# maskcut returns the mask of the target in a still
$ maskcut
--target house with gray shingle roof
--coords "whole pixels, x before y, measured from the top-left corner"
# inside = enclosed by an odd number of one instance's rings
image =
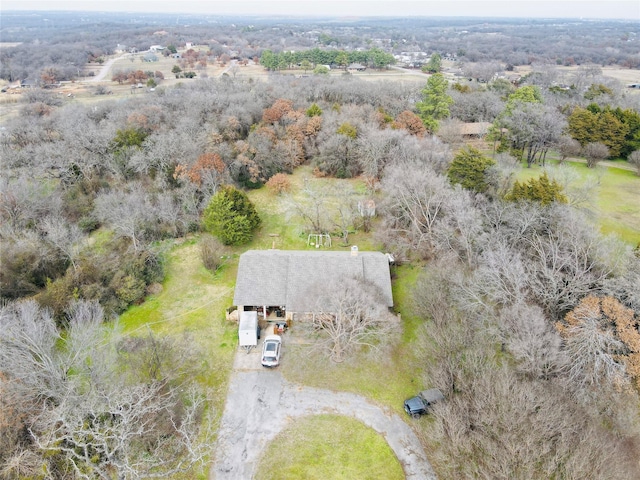
[[[378,252],[360,251],[355,248],[350,252],[336,251],[250,250],[240,256],[235,292],[233,301],[240,311],[247,310],[267,311],[275,309],[286,314],[286,318],[291,319],[295,316],[313,313],[317,307],[314,291],[326,284],[347,277],[358,278],[376,285],[386,306],[390,308],[393,306],[389,260],[385,254]]]

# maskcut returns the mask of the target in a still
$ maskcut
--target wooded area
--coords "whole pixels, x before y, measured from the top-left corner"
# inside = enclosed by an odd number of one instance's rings
[[[367,231],[380,249],[392,253],[398,266],[412,264],[420,269],[409,308],[422,324],[415,340],[401,346],[416,350],[424,367],[423,378],[446,394],[447,400],[434,408],[434,421],[418,424],[441,478],[639,478],[640,260],[638,246],[600,233],[586,200],[597,186],[570,189],[554,165],[579,156],[593,168],[606,159],[640,170],[640,94],[603,75],[600,65],[618,64],[637,69],[640,59],[630,24],[572,23],[556,26],[542,22],[436,23],[419,30],[413,21],[368,22],[365,34],[354,25],[322,26],[321,34],[311,35],[314,24],[168,27],[162,40],[184,52],[186,40],[206,44],[214,56],[235,53],[238,59],[302,48],[338,51],[381,42],[373,53],[389,55],[402,48],[453,54],[478,81],[438,73],[424,77],[424,83],[366,80],[350,74],[286,75],[286,71],[314,58],[292,57],[281,71],[260,79],[233,75],[198,79],[124,99],[65,103],[53,89],[33,88],[20,94],[19,111],[0,130],[0,260],[0,382],[0,473],[8,478],[24,478],[45,470],[53,478],[107,478],[177,472],[206,459],[207,395],[196,383],[189,340],[120,336],[113,318],[144,299],[164,277],[164,241],[210,232],[226,245],[244,245],[260,232],[259,205],[253,206],[245,193],[265,188],[287,200],[288,215],[297,217],[310,233],[329,232],[348,246],[350,233]],[[35,43],[32,28],[3,25],[3,40],[25,43],[0,50],[3,78],[14,82],[55,66],[62,81],[122,43],[144,50],[158,41],[149,28],[103,28],[88,45],[74,38],[76,28],[62,20],[50,30],[47,45]],[[351,190],[329,191],[308,183],[300,192],[291,192],[288,176],[304,164],[320,183],[325,178],[361,178],[366,187],[357,200],[375,199],[375,216],[364,213]],[[357,343],[376,344],[369,333],[384,314],[365,305],[372,292],[346,282],[340,294],[327,290],[340,309],[355,310],[367,321]],[[500,75],[517,64],[530,64],[532,73],[513,82]],[[519,180],[517,173],[528,166],[549,166],[539,178]],[[565,86],[554,66],[578,63]],[[334,359],[349,355],[353,346],[329,342]],[[468,135],[462,124],[486,122],[486,130]],[[207,248],[218,257],[222,247],[207,236]],[[496,61],[500,67],[485,78],[481,72]],[[133,434],[141,422],[146,428],[140,437]],[[484,33],[490,26],[498,41]]]

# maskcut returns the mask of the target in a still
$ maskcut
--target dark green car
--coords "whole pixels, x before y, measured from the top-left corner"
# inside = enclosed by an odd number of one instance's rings
[[[444,395],[437,389],[428,389],[420,392],[418,395],[406,400],[404,403],[404,408],[406,412],[414,418],[417,418],[422,415],[427,413],[430,406],[440,401],[444,400]]]

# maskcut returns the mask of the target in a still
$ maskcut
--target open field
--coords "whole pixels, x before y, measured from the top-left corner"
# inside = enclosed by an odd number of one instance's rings
[[[602,75],[608,77],[618,80],[623,84],[636,83],[640,82],[640,70],[634,69],[629,69],[612,66],[604,66],[606,67],[601,67]],[[571,77],[580,69],[580,66],[554,66],[554,68],[559,74],[562,79],[570,82]],[[528,66],[518,66],[514,68],[514,71],[522,75],[526,75],[532,71],[532,67],[527,65]]]
[[[640,192],[640,177],[631,170],[609,166],[600,166],[595,169],[589,169],[582,161],[569,161],[568,163],[578,176],[569,187],[578,187],[589,180],[594,184],[594,189],[590,197],[590,204],[580,206],[594,213],[596,223],[600,226],[601,231],[606,234],[613,233],[629,244],[635,246],[640,244]],[[537,177],[542,173],[542,167],[534,165],[530,168],[523,168],[517,176],[522,180]],[[612,165],[611,161],[608,165]]]

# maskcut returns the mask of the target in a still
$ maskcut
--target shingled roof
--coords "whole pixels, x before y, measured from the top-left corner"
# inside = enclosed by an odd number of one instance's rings
[[[316,298],[309,294],[317,286],[343,278],[352,277],[361,278],[378,286],[386,305],[392,308],[393,302],[388,258],[380,252],[359,252],[353,256],[351,252],[324,251],[249,250],[240,256],[234,299],[234,305],[269,306],[284,306],[287,311],[298,312],[313,312]]]

